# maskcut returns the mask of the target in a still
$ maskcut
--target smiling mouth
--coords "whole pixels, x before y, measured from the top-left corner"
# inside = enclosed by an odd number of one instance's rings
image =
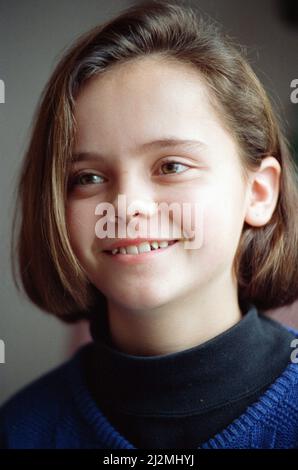
[[[148,253],[152,251],[159,251],[167,249],[170,246],[174,244],[180,240],[173,240],[167,241],[163,240],[163,241],[144,242],[137,245],[132,245],[125,247],[116,248],[112,250],[104,250],[104,252],[112,256],[116,256],[117,254],[132,255],[137,255],[145,253]]]

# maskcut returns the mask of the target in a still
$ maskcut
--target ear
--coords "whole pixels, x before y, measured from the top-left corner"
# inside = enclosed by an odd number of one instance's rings
[[[245,216],[245,220],[249,225],[259,227],[257,226],[262,226],[269,222],[276,206],[279,193],[281,168],[279,163],[276,158],[272,156],[268,156],[262,160],[261,164],[258,170],[251,173],[249,192],[248,202]]]

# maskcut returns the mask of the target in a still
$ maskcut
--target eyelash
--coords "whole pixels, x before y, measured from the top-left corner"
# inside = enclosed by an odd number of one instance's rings
[[[70,176],[70,185],[71,187],[76,186],[88,186],[88,182],[87,184],[82,184],[78,183],[78,181],[80,177],[93,175],[94,176],[102,177],[103,176],[94,173],[82,172]],[[161,166],[161,167],[168,164],[171,164],[183,166],[186,168],[190,168],[190,166],[186,164],[172,160],[167,160],[169,161],[164,161]],[[161,173],[161,175],[169,175],[166,173]],[[177,173],[173,173],[176,174],[184,173],[184,171]]]

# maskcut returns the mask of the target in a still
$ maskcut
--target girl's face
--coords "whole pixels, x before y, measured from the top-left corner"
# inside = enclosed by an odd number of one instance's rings
[[[222,291],[224,296],[228,284],[236,290],[236,282],[232,275],[232,266],[245,218],[247,189],[242,177],[240,161],[234,140],[224,128],[208,101],[208,91],[197,72],[185,65],[163,62],[156,58],[150,57],[122,65],[117,65],[105,75],[92,78],[82,89],[77,99],[75,113],[78,129],[74,153],[86,155],[73,165],[72,176],[80,173],[81,177],[74,179],[68,195],[67,212],[67,224],[73,249],[91,282],[105,295],[108,301],[131,310],[151,309],[191,296],[199,296],[202,300]],[[125,194],[127,205],[140,199],[145,203],[139,207],[139,213],[136,217],[141,223],[153,216],[148,208],[150,203],[165,204],[188,203],[194,217],[196,210],[204,214],[197,229],[202,237],[202,245],[195,249],[186,249],[182,241],[164,250],[150,254],[135,262],[129,263],[117,258],[104,252],[119,237],[102,239],[96,236],[95,226],[100,217],[94,213],[96,206],[103,201],[116,205],[118,194]],[[168,138],[186,140],[195,140],[201,142],[188,147],[180,145],[165,147],[157,144],[145,147],[145,143]],[[183,235],[182,222],[170,218],[169,225],[181,224],[181,239]],[[155,239],[165,238],[159,231]]]

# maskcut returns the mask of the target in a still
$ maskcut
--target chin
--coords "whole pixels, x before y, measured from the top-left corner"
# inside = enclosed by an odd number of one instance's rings
[[[125,309],[130,310],[150,310],[155,309],[164,305],[172,301],[173,299],[161,294],[159,296],[156,292],[150,296],[148,293],[141,295],[140,294],[136,295],[136,292],[127,292],[119,292],[118,295],[115,295],[115,291],[112,296],[107,295],[107,298],[113,303],[118,305]]]

